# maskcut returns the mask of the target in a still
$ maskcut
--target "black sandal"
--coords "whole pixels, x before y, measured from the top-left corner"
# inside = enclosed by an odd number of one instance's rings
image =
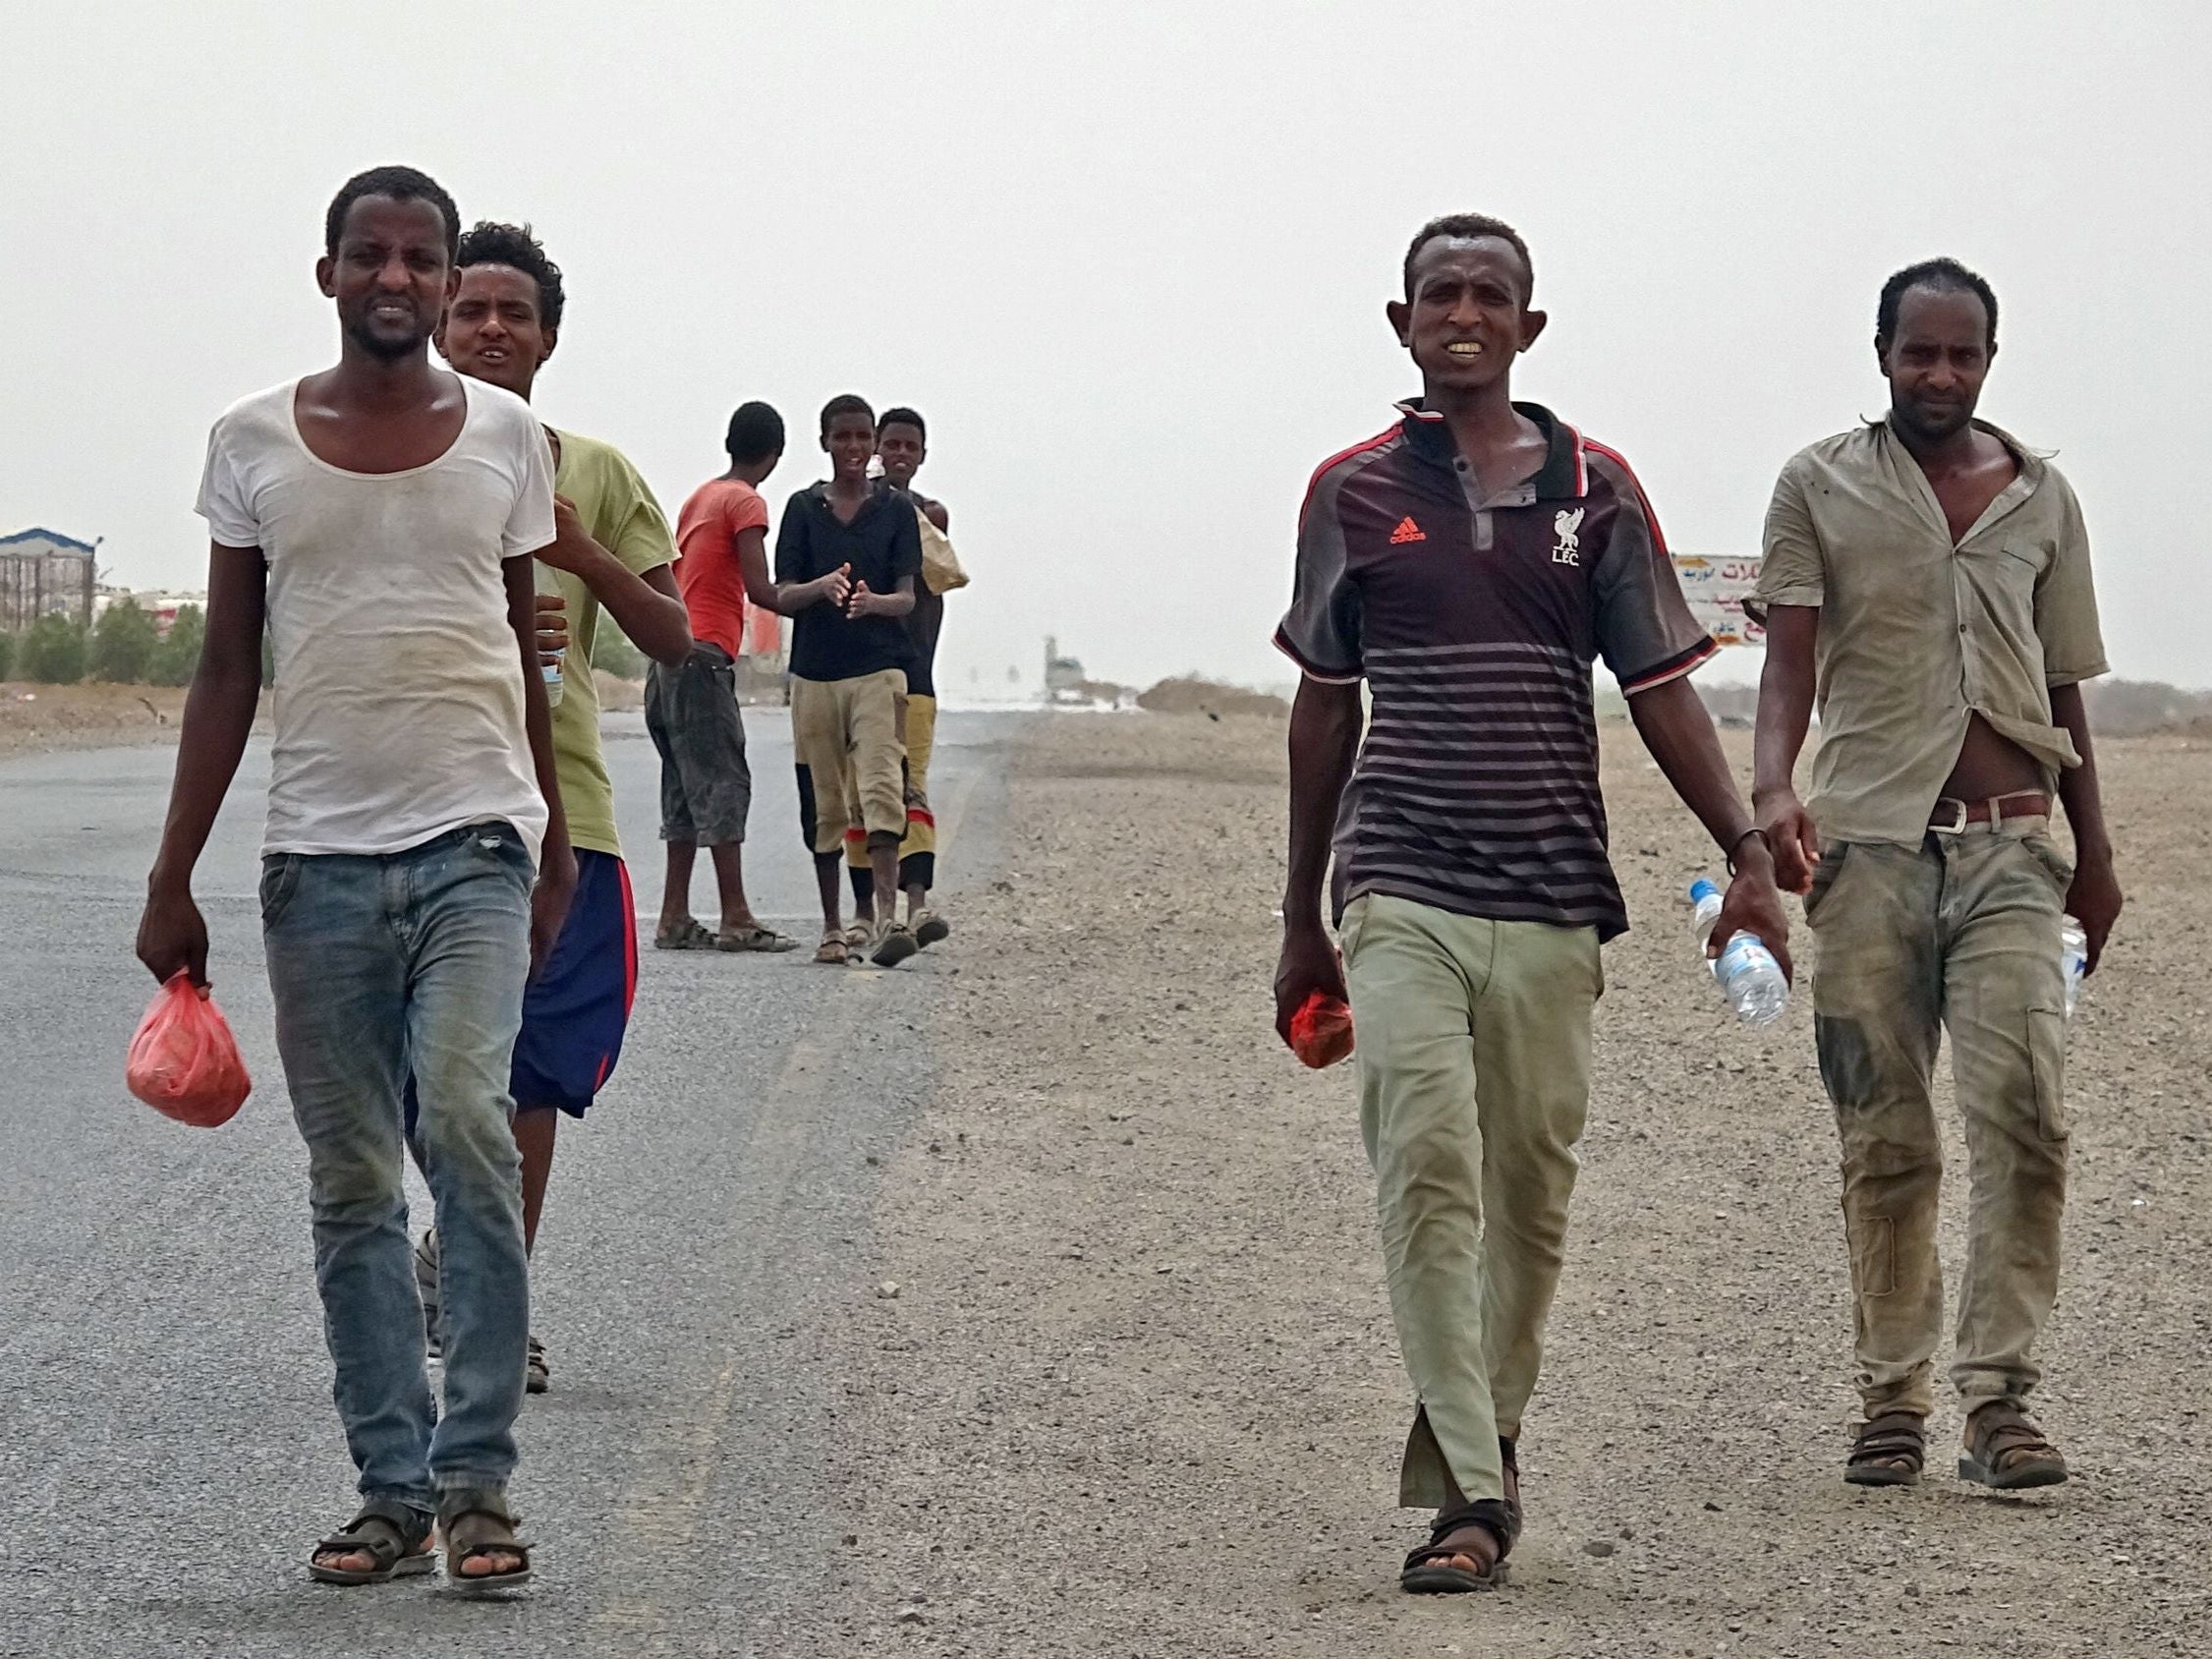
[[[437,1564],[436,1552],[425,1546],[430,1534],[430,1516],[396,1501],[370,1500],[344,1529],[320,1540],[310,1555],[309,1572],[315,1580],[344,1587],[386,1583],[399,1576],[415,1576],[432,1572]],[[343,1569],[321,1563],[320,1556],[368,1553],[376,1564],[369,1570]]]
[[[1926,1448],[1925,1421],[1921,1415],[1902,1411],[1887,1413],[1861,1424],[1846,1459],[1843,1478],[1846,1483],[1867,1487],[1892,1487],[1916,1485],[1924,1467]]]
[[[1958,1477],[1998,1490],[2015,1490],[2061,1484],[2069,1478],[2065,1460],[2034,1422],[2016,1404],[1999,1401],[1971,1412],[1967,1426],[1967,1452],[1958,1459]]]
[[[1523,1530],[1524,1513],[1521,1501],[1516,1442],[1501,1435],[1500,1446],[1503,1476],[1504,1500],[1511,1541],[1516,1543]]]
[[[1409,1553],[1399,1575],[1401,1590],[1413,1594],[1455,1594],[1495,1589],[1506,1582],[1506,1560],[1518,1531],[1517,1505],[1497,1499],[1483,1499],[1439,1514],[1432,1524],[1430,1543]],[[1488,1569],[1478,1572],[1448,1565],[1454,1558],[1480,1559],[1478,1552],[1446,1540],[1472,1527],[1488,1531],[1499,1547]]]
[[[453,1488],[439,1494],[438,1528],[445,1550],[445,1573],[450,1587],[466,1593],[501,1591],[521,1586],[532,1579],[531,1547],[514,1533],[515,1518],[507,1507],[504,1493],[496,1489]],[[520,1557],[521,1566],[503,1573],[465,1574],[461,1569],[475,1560],[499,1553]]]

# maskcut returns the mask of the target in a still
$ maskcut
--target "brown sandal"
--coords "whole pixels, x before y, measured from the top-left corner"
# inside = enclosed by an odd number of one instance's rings
[[[709,950],[716,948],[715,937],[695,918],[687,917],[680,925],[656,928],[653,944],[654,948],[664,950]]]
[[[343,1529],[316,1542],[308,1564],[311,1576],[321,1582],[344,1586],[381,1584],[402,1576],[414,1576],[434,1571],[438,1559],[429,1544],[429,1516],[399,1503],[372,1499]],[[353,1554],[368,1554],[374,1565],[368,1570],[346,1569],[325,1563],[323,1557],[341,1558]]]
[[[1924,1417],[1900,1410],[1870,1419],[1860,1425],[1846,1459],[1843,1478],[1846,1483],[1866,1487],[1909,1486],[1918,1483],[1925,1464],[1926,1441]]]
[[[1432,1525],[1430,1543],[1407,1554],[1400,1575],[1400,1589],[1409,1594],[1455,1594],[1497,1589],[1507,1580],[1506,1556],[1510,1553],[1517,1528],[1514,1513],[1505,1501],[1484,1498],[1439,1514]],[[1468,1541],[1468,1534],[1487,1533],[1496,1545],[1487,1565],[1473,1571],[1449,1564],[1456,1559],[1484,1560],[1484,1550]]]
[[[518,1538],[503,1493],[493,1489],[456,1488],[440,1493],[438,1526],[445,1553],[445,1573],[451,1588],[469,1593],[509,1590],[532,1580],[531,1546]],[[521,1566],[499,1573],[465,1574],[462,1570],[468,1563],[491,1555],[509,1555],[519,1558]]]
[[[1999,1401],[1976,1409],[1967,1419],[1966,1451],[1958,1460],[1958,1477],[1998,1490],[2015,1490],[2061,1484],[2070,1475],[2062,1455],[2049,1443],[2038,1426],[2015,1403]]]
[[[825,932],[813,958],[816,964],[844,966],[850,959],[850,948],[842,932]]]

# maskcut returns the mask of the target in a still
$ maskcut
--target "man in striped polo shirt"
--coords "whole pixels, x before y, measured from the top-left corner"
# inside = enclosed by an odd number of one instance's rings
[[[1558,1279],[1587,1098],[1591,1014],[1602,986],[1600,944],[1626,930],[1625,908],[1608,861],[1590,669],[1601,654],[1622,687],[1641,740],[1735,872],[1714,940],[1744,928],[1768,942],[1787,972],[1787,929],[1769,851],[1740,799],[1710,720],[1684,676],[1716,651],[1683,601],[1656,520],[1625,461],[1535,405],[1510,401],[1510,366],[1543,330],[1526,244],[1499,220],[1460,214],[1432,222],[1413,242],[1390,321],[1423,376],[1423,393],[1388,430],[1323,464],[1301,511],[1294,599],[1276,640],[1304,671],[1290,731],[1291,806],[1284,943],[1276,990],[1281,1027],[1314,990],[1348,996],[1354,1014],[1364,1135],[1375,1173],[1388,1278],[1402,1352],[1419,1400],[1402,1465],[1400,1503],[1438,1510],[1429,1544],[1409,1555],[1400,1581],[1408,1591],[1467,1591],[1497,1584],[1521,1521],[1514,1445],[1540,1366],[1543,1328]],[[1333,838],[1340,961],[1320,903]],[[1361,743],[1361,680],[1373,691],[1372,725]]]

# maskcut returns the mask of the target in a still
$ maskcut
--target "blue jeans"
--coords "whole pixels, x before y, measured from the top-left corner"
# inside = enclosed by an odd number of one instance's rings
[[[275,854],[265,860],[260,892],[278,1044],[298,1126],[308,1147],[317,1284],[335,1374],[334,1395],[364,1495],[434,1511],[436,1491],[458,1487],[504,1488],[518,1457],[512,1429],[523,1401],[529,1321],[519,1160],[510,1125],[509,1069],[529,969],[532,862],[521,836],[501,823],[451,831],[418,847],[387,856]],[[439,1236],[446,1406],[442,1419],[430,1395],[403,1187],[402,1087],[411,1069],[419,1080],[428,1177]]]

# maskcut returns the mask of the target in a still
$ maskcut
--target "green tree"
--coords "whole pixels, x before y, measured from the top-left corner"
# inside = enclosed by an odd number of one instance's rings
[[[12,670],[15,652],[15,637],[11,632],[0,631],[0,683],[8,680]]]
[[[189,684],[197,668],[205,634],[204,614],[198,605],[186,605],[179,608],[166,635],[161,638],[152,653],[148,672],[150,683],[162,686],[183,686]]]
[[[44,684],[76,684],[84,678],[86,653],[85,630],[71,617],[50,613],[38,619],[21,641],[22,671],[28,679]]]
[[[113,683],[144,683],[159,637],[157,622],[128,596],[109,605],[95,624],[89,650],[89,671],[92,678]]]
[[[602,617],[596,635],[593,657],[594,665],[621,679],[636,681],[645,679],[648,671],[647,659],[628,638],[606,618]]]

